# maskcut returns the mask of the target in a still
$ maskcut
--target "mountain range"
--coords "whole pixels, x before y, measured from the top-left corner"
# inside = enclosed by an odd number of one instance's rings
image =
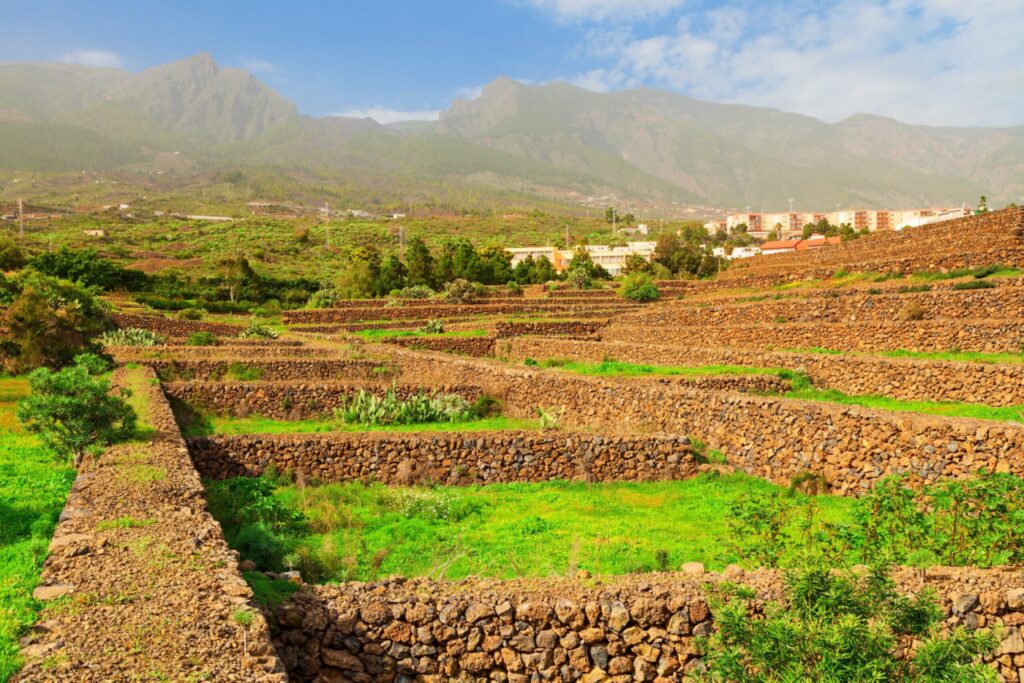
[[[670,92],[642,88],[599,94],[560,82],[531,86],[501,77],[485,87],[478,99],[454,101],[436,122],[411,122],[382,125],[370,119],[308,116],[245,70],[221,67],[206,53],[139,73],[58,63],[0,63],[0,170],[53,172],[145,167],[162,153],[175,152],[186,162],[227,169],[249,166],[330,170],[348,175],[399,176],[526,190],[566,198],[612,194],[625,198],[780,211],[791,196],[804,205],[901,206],[971,202],[984,193],[994,202],[1019,201],[1024,192],[1024,128],[947,128],[910,125],[863,113],[833,124],[773,109],[700,101]]]

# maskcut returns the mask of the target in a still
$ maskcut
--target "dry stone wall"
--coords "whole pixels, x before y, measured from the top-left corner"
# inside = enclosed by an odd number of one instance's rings
[[[560,337],[584,339],[596,338],[597,333],[609,323],[605,321],[553,321],[551,322],[498,322],[495,327],[495,335],[498,339],[527,335],[556,336]]]
[[[714,615],[708,603],[708,588],[726,580],[743,583],[755,590],[757,606],[781,598],[784,579],[779,572],[764,570],[746,573],[734,567],[722,573],[702,573],[633,575],[604,582],[548,579],[499,582],[479,579],[452,582],[394,579],[374,583],[310,586],[277,609],[274,615],[280,629],[274,641],[295,681],[504,681],[508,683],[598,681],[669,683],[705,669],[695,640],[714,631]],[[1004,681],[1016,683],[1024,673],[1024,579],[1018,569],[974,569],[936,568],[925,571],[898,568],[894,576],[899,591],[910,595],[933,589],[946,614],[944,627],[1001,628],[1001,644],[991,661]]]
[[[253,414],[275,419],[290,420],[306,419],[332,413],[335,408],[340,408],[352,395],[364,390],[381,397],[392,388],[398,397],[404,399],[419,393],[436,393],[457,394],[471,402],[476,400],[482,393],[479,387],[463,385],[445,385],[426,388],[421,385],[360,382],[325,381],[237,382],[170,382],[164,384],[164,390],[168,397],[179,400],[189,405],[224,415],[243,416]]]
[[[638,304],[628,302],[596,303],[553,302],[542,299],[525,299],[519,302],[507,304],[437,304],[429,306],[392,307],[367,309],[353,308],[309,309],[286,311],[282,314],[286,324],[348,323],[371,320],[428,319],[447,319],[453,316],[486,315],[518,315],[542,313],[556,313],[570,316],[576,312],[600,310],[612,314],[634,309]]]
[[[323,481],[378,481],[389,485],[434,482],[450,484],[484,484],[504,482],[536,482],[560,479],[581,479],[587,481],[636,481],[686,478],[696,473],[697,465],[688,438],[668,435],[628,436],[600,436],[578,433],[520,431],[516,432],[318,434],[222,436],[188,440],[194,464],[205,477],[219,478],[260,475],[272,462],[279,471],[299,471]]]
[[[495,355],[513,360],[562,358],[597,362],[609,358],[624,362],[687,366],[732,365],[766,368],[782,368],[805,371],[816,387],[833,389],[852,395],[879,395],[908,400],[952,401],[1004,406],[1024,404],[1024,364],[1003,364],[938,361],[922,359],[729,349],[616,342],[591,342],[532,337],[499,340]]]
[[[220,380],[230,375],[229,370],[247,370],[257,374],[256,379],[268,381],[287,380],[384,380],[393,376],[396,370],[386,362],[373,360],[327,358],[321,359],[315,358],[221,359],[155,359],[146,361],[163,381],[184,380]]]
[[[234,336],[245,330],[242,326],[224,323],[184,320],[170,318],[162,316],[154,316],[119,313],[115,313],[112,317],[118,328],[138,328],[151,330],[160,334],[175,338],[186,337],[195,332],[208,332],[220,336]]]
[[[994,353],[1019,352],[1024,346],[1024,321],[970,319],[969,320],[879,321],[867,321],[856,323],[765,323],[753,325],[706,326],[646,326],[638,324],[608,327],[602,334],[604,340],[657,344],[734,347],[761,350],[811,348],[821,347],[830,349],[854,351],[905,350],[930,352],[952,350]]]
[[[495,339],[491,337],[394,337],[381,340],[387,343],[403,347],[445,352],[477,357],[493,356]]]
[[[670,383],[576,376],[562,372],[511,368],[500,363],[397,351],[403,371],[423,380],[469,372],[486,392],[503,399],[506,412],[526,416],[537,406],[565,406],[565,425],[618,430],[664,431],[698,438],[726,455],[729,463],[750,473],[786,485],[794,475],[807,471],[821,473],[837,493],[858,494],[870,488],[878,479],[889,474],[905,472],[925,480],[968,477],[981,468],[1024,475],[1024,428],[1017,424],[892,412],[826,403],[692,388],[681,382]]]
[[[142,415],[157,431],[151,442],[113,445],[99,459],[87,458],[77,477],[52,540],[35,598],[47,602],[62,597],[67,609],[53,609],[23,642],[24,669],[12,679],[19,682],[88,681],[129,681],[144,676],[174,681],[203,680],[285,683],[287,677],[270,640],[268,624],[251,603],[252,593],[239,572],[236,553],[227,547],[218,524],[207,511],[201,481],[192,465],[169,406],[151,372],[145,368],[133,371],[142,375],[143,382],[134,384],[135,391],[144,393],[149,415]],[[243,609],[253,618],[245,629],[232,616]],[[125,370],[115,372],[115,384],[125,386]]]

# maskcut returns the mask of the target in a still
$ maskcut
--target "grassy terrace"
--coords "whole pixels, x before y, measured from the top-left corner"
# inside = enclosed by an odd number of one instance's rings
[[[782,490],[762,480],[740,474],[667,482],[592,484],[559,481],[531,484],[498,484],[482,487],[393,488],[355,483],[301,487],[265,479],[238,479],[208,483],[211,512],[221,521],[231,545],[262,568],[280,569],[292,565],[313,581],[371,580],[386,575],[463,577],[471,574],[497,578],[559,576],[584,568],[598,575],[672,569],[687,561],[700,561],[715,569],[740,560],[739,551],[729,545],[726,520],[729,507],[746,495]],[[834,496],[814,497],[820,520],[839,524],[849,520],[853,500]],[[271,592],[269,586],[260,585],[257,592]]]
[[[399,337],[410,338],[462,338],[485,337],[488,331],[479,329],[467,330],[458,330],[441,333],[430,333],[413,330],[369,329],[365,330],[361,330],[351,333],[357,336],[369,340],[374,340]]]
[[[28,382],[20,378],[1,378],[0,383],[0,681],[7,680],[19,667],[17,641],[23,629],[34,623],[39,606],[31,597],[59,514],[74,477],[74,470],[56,461],[52,453],[38,443],[36,438],[23,432],[14,415],[16,402],[28,394]]]
[[[859,352],[854,352],[818,347],[804,348],[781,349],[785,352],[859,356],[875,356],[961,362],[998,364],[1024,364],[1024,352],[1018,353],[998,353],[968,352],[953,350],[938,352],[923,352],[900,349],[873,353]]]
[[[560,359],[551,359],[540,361],[526,359],[525,365],[548,368],[557,368],[589,376],[615,376],[619,377],[642,376],[697,376],[770,374],[791,377],[792,372],[779,368],[766,368],[732,365],[678,366],[671,366],[644,364],[638,364],[609,360],[598,363]]]
[[[314,433],[342,432],[349,433],[382,432],[467,432],[539,429],[539,423],[535,420],[515,419],[499,416],[460,422],[438,422],[402,425],[369,425],[349,424],[329,418],[288,421],[255,416],[243,418],[201,415],[189,421],[181,420],[184,436],[191,438],[214,435]]]

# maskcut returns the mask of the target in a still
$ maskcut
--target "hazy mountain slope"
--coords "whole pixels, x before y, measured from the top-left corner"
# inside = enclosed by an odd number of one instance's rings
[[[986,192],[995,204],[1024,196],[1024,128],[966,129],[913,126],[876,116],[858,115],[836,124],[773,109],[699,101],[673,93],[642,88],[611,93],[594,93],[559,82],[534,87],[501,78],[488,85],[477,100],[454,102],[437,122],[406,122],[382,126],[369,119],[299,116],[292,104],[245,71],[219,67],[208,54],[201,54],[139,73],[62,64],[0,64],[0,168],[35,170],[105,169],[152,160],[158,152],[181,151],[180,160],[227,166],[242,164],[338,171],[350,178],[364,174],[380,186],[390,174],[405,187],[422,178],[425,187],[458,184],[555,196],[616,194],[623,198],[654,199],[768,210],[784,208],[791,196],[803,207],[959,204]]]

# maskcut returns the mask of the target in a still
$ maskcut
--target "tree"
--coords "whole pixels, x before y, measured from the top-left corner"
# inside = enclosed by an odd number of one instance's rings
[[[513,279],[513,273],[511,265],[511,255],[504,247],[493,245],[485,248],[479,253],[485,267],[487,280],[485,284],[503,284]]]
[[[47,252],[34,257],[29,264],[33,269],[50,276],[105,290],[121,289],[135,291],[147,288],[148,276],[140,271],[123,268],[108,260],[98,256],[95,249],[73,250],[63,247],[56,252]]]
[[[381,296],[385,295],[394,290],[402,289],[406,285],[407,275],[407,270],[404,264],[395,256],[389,255],[383,261],[381,265],[378,280],[374,288],[374,294]]]
[[[531,284],[535,282],[534,277],[536,263],[531,254],[527,256],[513,267],[513,276],[516,282],[520,284]]]
[[[60,456],[72,456],[75,468],[79,468],[86,453],[97,453],[102,447],[131,437],[135,433],[136,415],[124,399],[130,392],[123,388],[119,395],[112,394],[109,381],[89,373],[97,367],[91,358],[81,358],[75,365],[56,371],[45,368],[36,369],[29,376],[31,395],[20,403],[17,410],[17,417],[29,432],[38,434],[42,442]]]
[[[649,272],[651,264],[647,259],[639,254],[632,253],[626,256],[621,272],[627,275],[635,273],[644,273]]]
[[[987,198],[984,194],[979,197],[978,207],[975,213],[980,214],[988,213]]]
[[[408,287],[420,285],[435,288],[434,271],[434,260],[429,248],[420,237],[413,237],[408,244],[405,262],[407,273],[406,282]]]
[[[234,302],[243,288],[249,287],[258,281],[258,276],[244,256],[222,258],[218,264],[218,270],[224,282],[230,301]]]
[[[26,260],[22,251],[18,245],[12,240],[6,237],[0,237],[0,272],[17,270],[26,264]]]
[[[607,270],[603,266],[594,263],[590,253],[585,247],[581,246],[574,251],[573,256],[568,265],[567,272],[570,273],[575,270],[583,270],[589,279],[601,279],[605,280],[612,279]]]
[[[58,368],[71,362],[76,354],[95,348],[95,337],[111,327],[109,307],[89,289],[73,283],[30,271],[12,285],[18,290],[10,305],[0,313],[0,350],[3,354],[5,369],[13,373],[20,373],[40,367]]]
[[[607,223],[614,223],[617,219],[617,210],[613,207],[608,207],[605,212],[605,219]]]

